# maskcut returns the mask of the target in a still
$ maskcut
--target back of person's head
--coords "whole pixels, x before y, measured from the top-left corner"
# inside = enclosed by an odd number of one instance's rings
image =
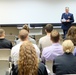
[[[37,75],[38,69],[38,58],[36,54],[36,51],[34,47],[31,42],[27,41],[23,43],[20,47],[19,58],[18,67],[19,71],[19,75]]]
[[[69,29],[67,34],[66,39],[70,39],[74,44],[76,47],[76,27],[75,26],[71,26],[73,27],[69,27],[71,28]]]
[[[63,51],[66,53],[72,53],[74,49],[74,45],[72,41],[70,40],[65,40],[62,45],[63,47]]]
[[[28,31],[29,33],[29,28],[27,24],[25,24],[22,29],[24,29]]]
[[[53,30],[51,33],[50,37],[53,42],[55,43],[59,42],[60,36],[59,32],[57,30]]]
[[[45,27],[45,32],[47,33],[51,33],[51,32],[53,29],[53,25],[49,24],[48,23]]]
[[[5,37],[5,30],[0,28],[0,37]]]
[[[28,31],[24,29],[23,29],[19,31],[19,38],[22,40],[20,41],[25,41],[28,37]]]

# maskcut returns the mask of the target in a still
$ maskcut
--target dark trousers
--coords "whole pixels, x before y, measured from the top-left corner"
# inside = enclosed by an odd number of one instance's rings
[[[68,30],[63,30],[64,36],[63,34],[63,38],[66,38],[66,33],[67,35]]]

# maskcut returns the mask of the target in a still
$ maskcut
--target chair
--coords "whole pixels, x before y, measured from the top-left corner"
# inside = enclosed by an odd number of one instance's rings
[[[46,65],[49,70],[50,70],[50,74],[53,75],[52,67],[53,65],[53,61],[46,61]]]
[[[9,59],[11,52],[11,50],[9,49],[0,49],[0,75],[7,75],[7,71],[9,70],[9,65],[10,67],[9,63]]]

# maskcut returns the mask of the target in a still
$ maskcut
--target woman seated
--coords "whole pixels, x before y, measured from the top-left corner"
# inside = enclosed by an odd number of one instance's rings
[[[48,75],[46,68],[42,63],[39,63],[39,61],[35,51],[36,51],[31,42],[27,41],[28,42],[25,42],[21,45],[19,54],[19,58],[18,65],[16,65],[12,70],[12,72],[13,70],[12,75]]]
[[[71,40],[73,42],[75,49],[74,47],[73,55],[75,55],[76,57],[76,26],[71,26],[69,30],[68,31],[66,38],[67,39]]]
[[[72,52],[74,49],[74,45],[71,40],[65,40],[62,45],[63,46],[64,54],[55,58],[55,60],[53,62],[53,73],[55,73],[57,75],[72,74],[76,74],[76,57],[74,56],[73,56]]]

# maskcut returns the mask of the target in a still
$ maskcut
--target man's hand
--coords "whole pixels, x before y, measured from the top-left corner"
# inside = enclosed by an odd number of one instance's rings
[[[70,22],[69,18],[67,21],[66,19],[66,22]]]

